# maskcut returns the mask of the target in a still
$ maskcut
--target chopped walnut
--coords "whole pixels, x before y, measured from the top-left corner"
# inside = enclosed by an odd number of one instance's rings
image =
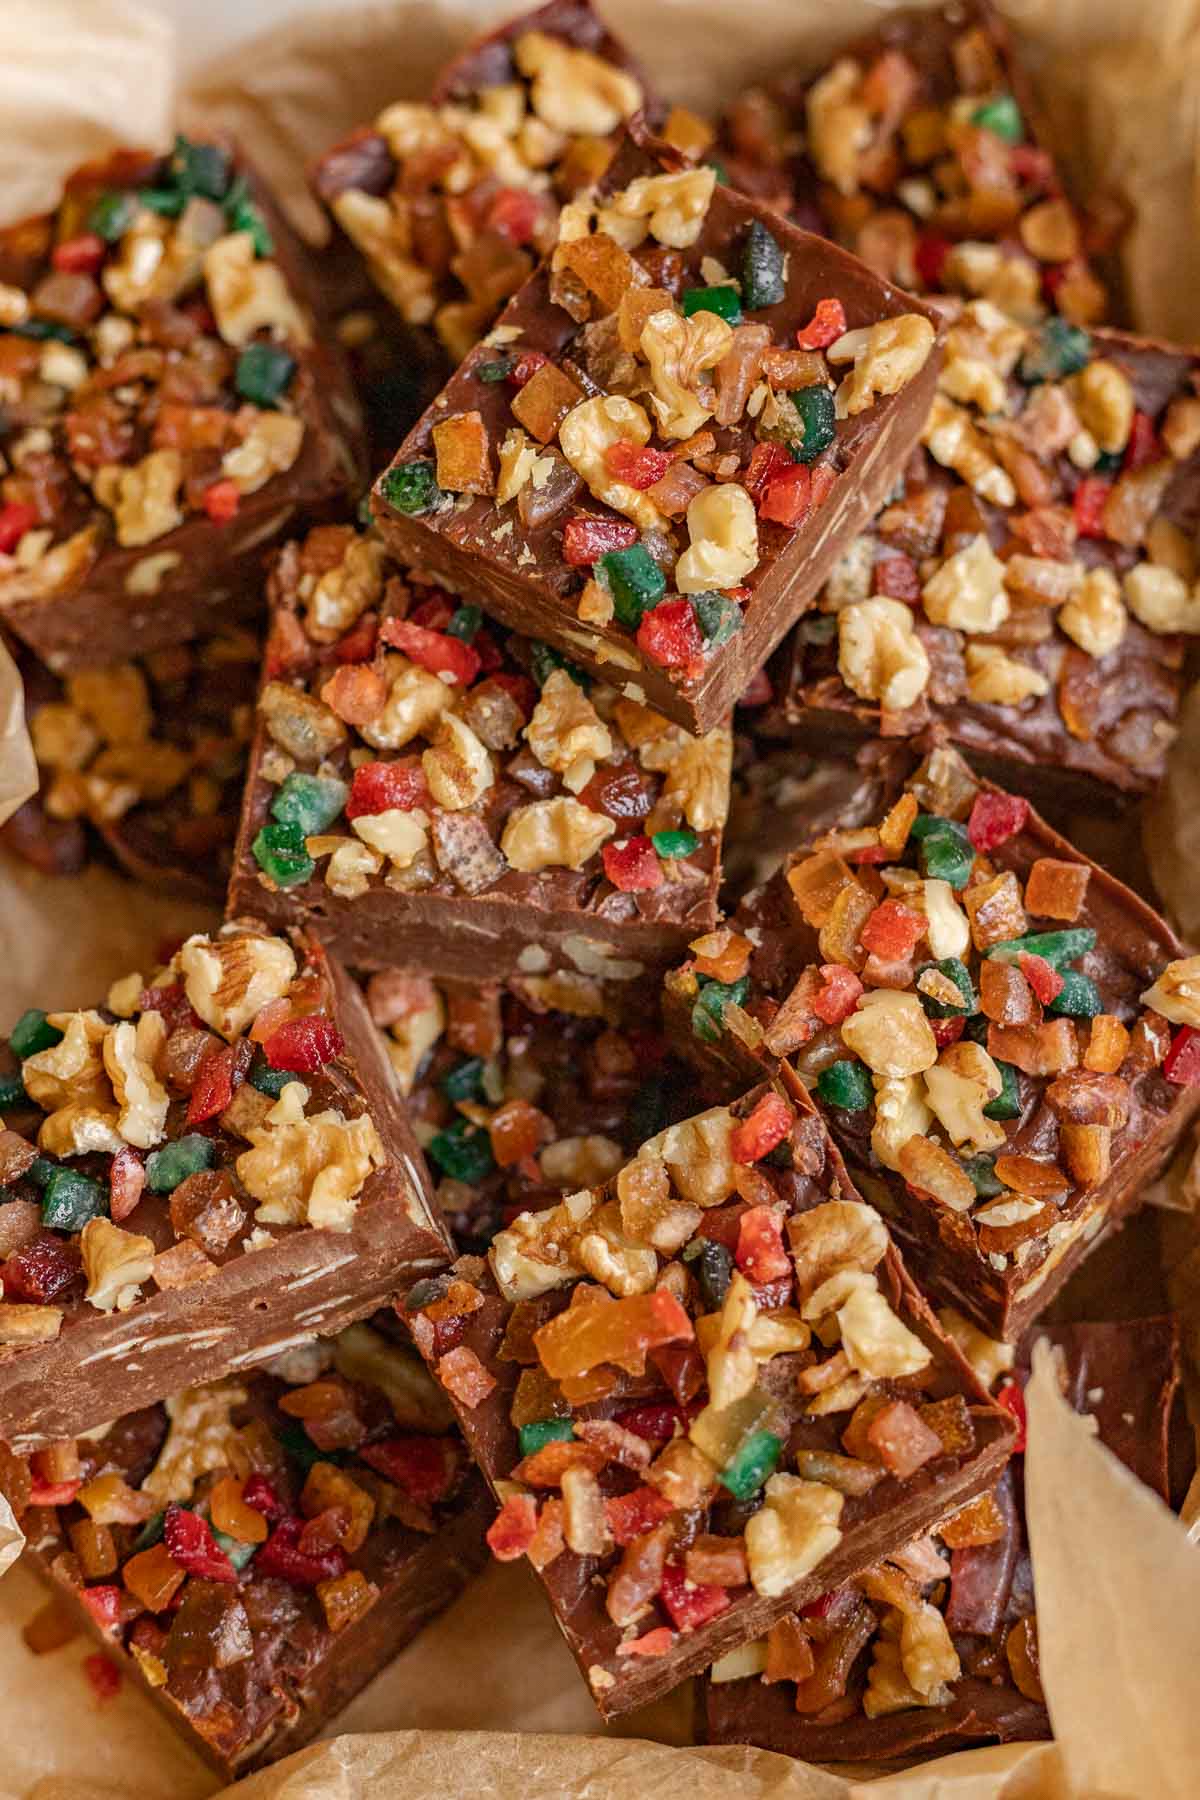
[[[933,1116],[926,1102],[924,1084],[918,1074],[897,1079],[875,1078],[875,1121],[871,1135],[871,1150],[884,1166],[897,1172],[901,1171],[900,1157],[904,1147],[913,1136],[923,1135],[932,1123]]]
[[[842,1347],[853,1368],[872,1379],[893,1380],[918,1373],[930,1363],[931,1353],[922,1341],[901,1321],[877,1286],[855,1286],[837,1312]]]
[[[716,367],[728,353],[733,340],[732,326],[713,312],[702,311],[687,318],[670,307],[651,314],[642,328],[640,346],[651,372],[652,389],[649,400],[657,416],[660,433],[666,438],[685,440],[697,433],[712,414],[715,398],[712,388],[701,384],[701,374]]]
[[[538,449],[520,427],[512,427],[507,430],[499,448],[499,473],[495,495],[497,506],[503,505],[515,498],[530,479],[539,454]]]
[[[1192,956],[1170,962],[1162,971],[1153,985],[1141,994],[1141,1002],[1175,1024],[1200,1028],[1200,956]]]
[[[878,701],[889,712],[902,712],[915,703],[929,683],[931,669],[928,655],[915,630],[912,610],[901,602],[883,598],[875,598],[842,607],[837,616],[839,637],[838,669],[842,679],[853,692],[865,699]]]
[[[1010,606],[1005,586],[1005,566],[993,552],[985,534],[979,533],[945,560],[922,589],[922,604],[929,619],[936,624],[955,628],[965,633],[994,632],[1008,618]]]
[[[150,452],[135,465],[116,471],[113,506],[118,544],[134,547],[149,543],[174,529],[182,522],[183,514],[177,499],[183,479],[183,462],[179,449],[165,448]]]
[[[378,813],[358,816],[352,822],[352,829],[369,848],[386,858],[398,870],[406,870],[422,858],[428,847],[428,815],[422,811],[391,808]]]
[[[1072,595],[1057,613],[1057,621],[1063,631],[1089,655],[1102,658],[1117,649],[1123,640],[1128,624],[1128,615],[1121,598],[1121,591],[1115,574],[1107,568],[1098,567],[1087,572]]]
[[[939,1321],[944,1331],[956,1345],[975,1372],[984,1387],[990,1390],[1001,1375],[1011,1370],[1015,1361],[1015,1346],[989,1338],[954,1308],[939,1309]]]
[[[859,190],[859,156],[871,144],[872,128],[871,115],[862,99],[863,72],[856,60],[841,58],[809,88],[806,101],[807,142],[811,157],[820,175],[843,195],[850,196]]]
[[[296,959],[285,939],[246,930],[210,938],[198,934],[188,939],[178,953],[178,963],[188,1001],[201,1019],[228,1040],[240,1035],[269,1001],[284,998],[296,974]]]
[[[921,372],[936,341],[934,327],[923,315],[913,313],[879,321],[871,327],[864,349],[855,357],[853,369],[839,387],[836,398],[838,417],[855,416],[870,408],[877,399],[897,393]]]
[[[338,897],[353,899],[366,892],[373,877],[379,874],[385,864],[382,855],[363,842],[350,838],[339,838],[333,841],[322,840],[322,851],[327,844],[330,852],[325,871],[325,886]],[[309,840],[310,854],[316,855],[315,840]]]
[[[30,719],[30,732],[37,762],[44,769],[77,771],[83,769],[90,761],[100,744],[99,736],[86,718],[76,707],[60,702],[51,702],[40,707]]]
[[[103,1046],[103,1059],[120,1109],[117,1126],[122,1137],[137,1148],[148,1149],[161,1141],[165,1134],[169,1096],[155,1074],[155,1063],[161,1056],[166,1040],[166,1028],[161,1015],[152,1011],[142,1015],[135,1026],[127,1021],[115,1025],[106,1036]]]
[[[235,1170],[250,1196],[259,1203],[256,1218],[262,1224],[303,1224],[338,1231],[351,1229],[360,1192],[372,1171],[386,1165],[386,1155],[372,1119],[364,1114],[349,1121],[333,1109],[278,1126],[267,1123],[251,1135],[252,1149],[238,1157]]]
[[[259,710],[268,734],[275,744],[300,763],[317,763],[347,741],[346,727],[328,705],[303,690],[281,681],[267,681],[259,697]],[[447,689],[434,677],[429,677],[445,695]],[[369,728],[363,727],[363,735],[367,736]]]
[[[754,503],[746,489],[739,483],[718,483],[703,490],[692,499],[687,508],[688,547],[678,559],[675,570],[675,584],[681,593],[688,594],[737,587],[757,565],[759,554],[757,518]]]
[[[112,1107],[112,1096],[103,1065],[102,1045],[109,1027],[96,1011],[82,1011],[73,1013],[49,1015],[49,1022],[64,1034],[57,1044],[24,1059],[21,1066],[22,1082],[28,1096],[48,1114],[68,1104],[89,1104]]]
[[[726,1107],[713,1108],[670,1127],[648,1140],[638,1154],[662,1160],[670,1173],[675,1187],[685,1200],[705,1208],[718,1204],[734,1192],[736,1173],[730,1146],[733,1118]]]
[[[747,1396],[756,1385],[759,1363],[749,1339],[757,1318],[758,1308],[751,1286],[740,1270],[735,1269],[719,1314],[715,1338],[707,1352],[706,1368],[710,1408],[721,1412]]]
[[[924,1076],[929,1105],[954,1145],[967,1145],[976,1153],[996,1148],[1007,1139],[1003,1125],[984,1116],[982,1109],[1001,1094],[1003,1083],[999,1069],[983,1045],[964,1039],[943,1049],[935,1066],[925,1069]]]
[[[857,1009],[841,1025],[841,1035],[848,1048],[861,1058],[876,1075],[897,1079],[927,1070],[936,1062],[938,1053],[932,1029],[916,994],[889,990],[867,990],[859,999]]]
[[[0,1343],[17,1345],[53,1341],[59,1336],[64,1316],[60,1308],[42,1304],[28,1305],[0,1302]]]
[[[366,259],[379,286],[407,323],[424,326],[432,321],[436,302],[435,282],[432,272],[405,253],[399,240],[397,214],[386,199],[349,187],[333,199],[332,209],[339,224]]]
[[[967,685],[969,697],[978,704],[1019,705],[1032,698],[1044,697],[1049,691],[1049,682],[1040,672],[1027,663],[1009,656],[997,646],[969,645],[965,652],[968,680]]]
[[[518,36],[513,47],[514,62],[522,74],[531,80],[530,102],[539,119],[554,131],[567,134],[606,137],[643,105],[643,93],[633,76],[590,51],[539,31],[527,31]]]
[[[593,1210],[593,1195],[587,1190],[567,1196],[558,1206],[534,1214],[524,1213],[494,1236],[487,1256],[501,1294],[511,1303],[535,1298],[578,1277],[582,1272],[573,1255],[580,1229]]]
[[[485,746],[462,718],[447,710],[435,731],[430,747],[422,754],[422,767],[431,793],[437,804],[453,811],[461,810],[477,803],[494,784],[495,776],[491,758]]]
[[[140,1286],[152,1275],[155,1250],[154,1244],[149,1238],[123,1230],[106,1218],[92,1218],[83,1228],[80,1239],[80,1249],[87,1281],[86,1300],[100,1311],[127,1311],[140,1297]]]
[[[1200,598],[1176,572],[1168,567],[1147,563],[1136,563],[1123,577],[1123,593],[1126,606],[1138,621],[1151,631],[1162,634],[1179,632],[1200,633]]]
[[[1128,376],[1115,364],[1104,358],[1095,358],[1072,381],[1072,397],[1082,425],[1094,438],[1102,452],[1112,454],[1123,452],[1129,441],[1136,405],[1133,386]]]
[[[662,529],[664,518],[645,493],[611,476],[604,452],[622,441],[639,446],[647,444],[652,434],[651,422],[643,406],[621,395],[600,395],[581,402],[566,415],[559,427],[559,441],[564,457],[597,499],[628,518],[642,531]]]
[[[354,533],[349,539],[342,559],[336,566],[323,572],[305,603],[305,628],[308,636],[316,643],[332,643],[346,632],[364,612],[378,601],[383,585],[384,552],[379,540]]]
[[[221,466],[223,476],[233,481],[240,494],[247,495],[255,493],[277,474],[285,472],[294,465],[300,453],[304,435],[304,424],[300,418],[282,412],[264,411],[255,416],[243,441],[224,455]]]
[[[797,1278],[797,1298],[802,1309],[833,1274],[849,1271],[871,1273],[886,1254],[888,1247],[887,1229],[876,1209],[861,1202],[829,1201],[789,1218],[786,1230]]]
[[[710,165],[679,173],[638,178],[625,189],[608,199],[599,216],[599,224],[628,249],[635,248],[647,228],[659,243],[674,249],[688,249],[698,238],[714,192],[716,172]],[[631,222],[637,234],[621,228],[625,222]]]
[[[934,399],[921,439],[936,462],[958,474],[969,486],[996,505],[1010,507],[1014,505],[1017,497],[1013,481],[992,452],[987,441],[966,410],[939,393]]]
[[[71,1102],[48,1114],[40,1126],[37,1139],[39,1148],[48,1155],[62,1157],[78,1156],[96,1152],[114,1154],[124,1147],[125,1140],[118,1129],[116,1108],[110,1104],[103,1106],[88,1102]]]
[[[574,1247],[574,1256],[581,1268],[604,1286],[617,1298],[648,1292],[655,1286],[658,1276],[658,1257],[654,1249],[637,1243],[622,1229],[619,1207],[609,1204],[599,1208],[588,1221],[588,1229],[581,1233]]]
[[[536,872],[548,867],[581,868],[616,831],[615,823],[569,796],[560,796],[516,808],[505,823],[500,848],[510,865],[523,872]]]
[[[665,804],[676,802],[681,806],[687,823],[696,831],[718,830],[725,824],[729,809],[733,746],[731,734],[727,728],[717,727],[700,737],[687,736],[666,766],[666,777],[662,799]]]
[[[534,754],[542,765],[562,775],[565,786],[577,793],[591,778],[596,764],[612,754],[612,736],[589,698],[565,670],[557,669],[548,677],[524,734]]]
[[[281,269],[271,260],[256,257],[253,237],[247,232],[233,232],[218,239],[204,254],[204,272],[209,300],[221,339],[237,348],[244,347],[260,328],[269,328],[275,336],[304,346],[311,336],[307,320],[293,298]]]
[[[444,1033],[446,1018],[445,1004],[440,991],[430,983],[423,1003],[416,1006],[392,1023],[386,1049],[401,1092],[405,1097],[411,1092],[425,1058]]]
[[[418,735],[431,735],[431,729],[455,699],[452,689],[435,674],[398,656],[385,659],[384,672],[389,684],[387,699],[381,712],[373,719],[360,727],[360,734],[371,747],[379,749],[400,749]]]
[[[764,1488],[764,1505],[747,1520],[745,1528],[746,1554],[753,1588],[764,1596],[779,1597],[804,1577],[835,1549],[841,1538],[840,1519],[845,1497],[827,1485],[783,1473],[772,1474]]]
[[[231,1415],[248,1400],[247,1391],[232,1379],[183,1390],[163,1401],[170,1422],[167,1436],[155,1464],[141,1484],[141,1491],[162,1503],[188,1501],[203,1476],[230,1466],[231,1455],[240,1439]]]

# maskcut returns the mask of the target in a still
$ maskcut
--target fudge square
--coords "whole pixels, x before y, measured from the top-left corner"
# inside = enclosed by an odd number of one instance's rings
[[[358,408],[338,354],[317,336],[304,253],[248,168],[223,144],[180,139],[168,158],[125,150],[72,176],[55,213],[0,231],[0,452],[0,619],[57,672],[110,663],[210,632],[236,614],[254,610],[260,554],[302,510],[356,496],[360,476]]]
[[[362,256],[379,288],[409,328],[430,328],[455,362],[465,355],[556,242],[560,206],[604,176],[624,124],[638,112],[657,124],[664,114],[623,45],[610,33],[587,0],[552,0],[474,41],[441,72],[428,103],[398,101],[317,159],[312,178],[317,192]],[[665,124],[677,143],[704,146],[712,130],[678,108]]]
[[[988,0],[953,0],[951,5],[889,11],[876,30],[848,44],[820,74],[802,69],[738,96],[723,119],[718,153],[729,160],[730,179],[829,235],[868,263],[881,277],[917,293],[946,293],[986,298],[1017,318],[1033,320],[1052,309],[1075,323],[1090,324],[1110,310],[1104,289],[1088,265],[1087,255],[1110,247],[1126,221],[1115,215],[1082,221],[1065,194],[1053,157],[1044,144],[1026,73],[1005,26]]]
[[[975,779],[955,752],[941,748],[925,759],[877,826],[825,832],[744,900],[728,925],[695,945],[692,962],[667,977],[667,1028],[732,1091],[765,1068],[812,1093],[863,1192],[884,1212],[918,1279],[997,1337],[1016,1340],[1102,1235],[1137,1208],[1199,1107],[1199,966],[1150,907],[1049,828],[1025,800]]]
[[[0,1450],[3,1489],[23,1523],[29,1545],[24,1557],[55,1596],[24,1630],[34,1651],[55,1649],[73,1630],[90,1632],[108,1655],[89,1659],[98,1689],[113,1660],[145,1690],[189,1743],[227,1781],[288,1755],[316,1736],[428,1621],[450,1603],[487,1559],[484,1532],[494,1510],[484,1484],[470,1464],[444,1398],[390,1316],[354,1325],[332,1339],[314,1339],[240,1374],[178,1392],[81,1438],[62,1440],[25,1458]]]
[[[273,616],[229,905],[273,924],[304,923],[350,966],[373,970],[401,963],[443,977],[480,981],[563,970],[627,983],[676,961],[691,936],[715,924],[722,829],[728,808],[732,739],[726,724],[697,737],[583,673],[551,649],[484,620],[479,607],[400,575],[377,537],[345,527],[321,527],[280,555],[270,584]]]
[[[714,1743],[749,1743],[814,1762],[867,1761],[940,1754],[979,1743],[1048,1739],[1052,1734],[1039,1674],[1036,1603],[1023,1505],[1023,1455],[1016,1454],[991,1493],[979,1497],[815,1607],[780,1620],[765,1639],[732,1653],[705,1681],[706,1735]],[[1094,1420],[1100,1440],[1167,1503],[1172,1502],[1172,1452],[1188,1451],[1180,1397],[1180,1355],[1177,1323],[1171,1317],[1053,1326],[1032,1333],[1058,1347],[1067,1399]],[[1002,1403],[1022,1407],[1021,1377],[1000,1387]],[[871,1465],[847,1460],[846,1480],[870,1480]]]
[[[780,657],[779,696],[768,723],[814,747],[875,733],[908,738],[933,721],[981,768],[1045,801],[1102,803],[1150,791],[1163,777],[1181,697],[1183,634],[1200,631],[1192,539],[1200,474],[1200,361],[1187,350],[1107,331],[1088,332],[1057,319],[1037,327],[1014,324],[986,303],[971,303],[949,330],[938,394],[899,493],[851,547]]]
[[[0,1234],[0,1438],[18,1449],[79,1434],[187,1385],[247,1367],[290,1342],[360,1319],[419,1272],[445,1265],[449,1245],[430,1205],[421,1158],[360,990],[318,945],[233,924],[214,937],[192,936],[147,983],[139,972],[115,983],[101,1008],[22,1015],[3,1055]]]
[[[487,1263],[463,1258],[448,1275],[421,1282],[407,1296],[405,1318],[456,1408],[469,1448],[503,1504],[488,1541],[501,1560],[526,1555],[545,1582],[557,1621],[606,1719],[654,1698],[928,1528],[948,1510],[994,1484],[1013,1443],[1011,1419],[994,1407],[906,1273],[880,1215],[860,1200],[810,1103],[765,1083],[732,1105],[697,1114],[650,1139],[611,1181],[519,1218],[494,1239]],[[836,1484],[844,1434],[882,1466],[869,1492],[847,1493]]]
[[[716,183],[715,170],[628,143],[595,198],[576,202],[563,214],[558,245],[415,426],[372,492],[379,528],[399,559],[432,575],[516,629],[549,642],[591,671],[694,731],[719,724],[860,528],[890,491],[929,411],[937,365],[935,315],[874,277],[859,263]]]

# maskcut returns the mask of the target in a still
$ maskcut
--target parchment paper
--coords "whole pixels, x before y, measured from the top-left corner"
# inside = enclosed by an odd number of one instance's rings
[[[529,1570],[495,1566],[368,1688],[337,1722],[342,1735],[239,1787],[243,1800],[411,1800],[433,1794],[511,1800],[586,1793],[588,1800],[634,1800],[648,1794],[853,1800],[867,1784],[758,1752],[686,1749],[690,1720],[687,1691],[604,1734]],[[1061,1401],[1048,1368],[1039,1365],[1030,1390],[1030,1526],[1037,1566],[1046,1683],[1060,1743],[972,1752],[870,1783],[870,1792],[904,1800],[1075,1800],[1194,1795],[1200,1766],[1200,1718],[1193,1687],[1200,1662],[1200,1573],[1182,1527],[1115,1465]],[[1014,0],[1063,153],[1089,186],[1118,183],[1138,212],[1125,275],[1142,328],[1200,339],[1196,133],[1200,110],[1200,0]],[[302,166],[325,145],[399,95],[418,96],[433,70],[470,29],[512,7],[461,0],[399,0],[305,17],[263,42],[242,44],[192,85],[185,106],[234,127],[291,200],[299,223],[318,242],[323,222],[304,192]],[[0,213],[7,221],[52,200],[59,179],[80,160],[120,141],[169,142],[171,42],[161,22],[125,0],[4,0],[0,7]],[[0,1800],[97,1800],[101,1796],[199,1800],[218,1785],[129,1683],[100,1710],[79,1673],[83,1642],[35,1661],[18,1639],[42,1592],[22,1567],[0,1581]],[[117,974],[152,966],[161,944],[206,921],[202,910],[151,897],[102,870],[57,884],[0,864],[0,1020],[31,1004],[93,1000]],[[703,107],[792,54],[815,60],[879,10],[858,0],[601,0],[605,11],[670,95]],[[1200,834],[1194,782],[1200,703],[1193,699],[1186,737],[1148,845],[1157,880],[1187,929],[1200,928]],[[1164,1264],[1196,1349],[1200,1349],[1200,1246],[1184,1163],[1164,1195]],[[1154,1286],[1155,1222],[1143,1222],[1090,1264],[1080,1306],[1092,1316]],[[29,791],[27,747],[3,725],[15,717],[0,669],[0,807]]]

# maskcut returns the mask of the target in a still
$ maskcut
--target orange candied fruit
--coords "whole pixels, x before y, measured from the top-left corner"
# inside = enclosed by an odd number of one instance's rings
[[[675,1297],[664,1289],[650,1293],[572,1307],[554,1317],[533,1335],[543,1368],[556,1380],[583,1376],[605,1363],[612,1363],[631,1373],[643,1373],[646,1352],[658,1346],[693,1339],[693,1328],[686,1312]]]

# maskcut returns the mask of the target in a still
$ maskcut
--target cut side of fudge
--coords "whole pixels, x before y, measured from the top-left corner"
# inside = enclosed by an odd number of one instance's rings
[[[651,142],[625,145],[596,193],[564,211],[557,245],[413,429],[372,493],[379,528],[401,562],[429,574],[514,629],[551,643],[589,671],[695,731],[719,725],[856,534],[889,493],[929,411],[938,361],[935,315],[840,251],[718,184],[715,171]]]
[[[19,1449],[75,1435],[184,1386],[247,1367],[287,1344],[364,1316],[417,1274],[446,1264],[448,1241],[430,1206],[423,1165],[379,1039],[357,986],[316,944],[234,925],[211,938],[194,935],[146,982],[140,972],[114,984],[103,1007],[67,1012],[27,1011],[12,1029],[4,1059],[1,1148],[0,1438]]]
[[[1150,907],[1049,828],[1023,799],[976,780],[956,753],[942,748],[923,762],[877,826],[825,832],[744,900],[728,924],[693,946],[693,960],[667,977],[666,1016],[670,1033],[729,1093],[767,1069],[812,1094],[863,1192],[884,1212],[918,1278],[999,1338],[1017,1339],[1106,1230],[1137,1208],[1200,1105],[1199,966]]]
[[[224,143],[179,139],[169,157],[125,150],[72,176],[56,212],[0,231],[0,364],[6,397],[0,436],[0,619],[57,673],[103,666],[207,634],[256,609],[260,555],[307,509],[355,497],[361,479],[359,411],[339,355],[316,329],[306,255],[250,170]]]
[[[1043,129],[1019,50],[990,0],[954,0],[938,7],[889,11],[875,30],[843,46],[823,70],[799,69],[739,95],[723,117],[718,149],[735,184],[762,196],[857,254],[881,276],[915,292],[984,297],[1019,319],[1035,319],[1052,309],[1078,325],[1095,322],[1111,309],[1087,257],[1112,247],[1127,220],[1110,207],[1108,217],[1082,218],[1067,196]]]
[[[1151,791],[1164,776],[1182,692],[1183,634],[1200,631],[1192,539],[1200,479],[1200,362],[1188,351],[1114,332],[1086,332],[1057,319],[1035,328],[1017,326],[987,304],[971,303],[949,329],[939,391],[901,489],[853,545],[778,658],[768,724],[814,747],[875,734],[906,739],[932,722],[981,769],[1049,804],[1095,803]]]
[[[400,575],[378,538],[346,527],[322,527],[284,550],[271,577],[272,619],[230,902],[231,910],[310,929],[351,967],[376,970],[402,962],[451,979],[484,981],[563,970],[627,983],[670,965],[696,930],[715,923],[721,833],[728,807],[731,735],[724,725],[697,737],[576,668],[552,650],[485,621],[479,607]]]
[[[780,1621],[764,1639],[733,1654],[705,1682],[705,1728],[712,1743],[749,1743],[814,1762],[867,1761],[940,1754],[982,1743],[1046,1739],[1052,1735],[1039,1673],[1036,1599],[1024,1516],[1022,1455],[1017,1454],[993,1490],[944,1518],[933,1530],[815,1604]],[[1033,1340],[1043,1338],[1059,1349],[1066,1396],[1076,1410],[1095,1419],[1099,1438],[1142,1481],[1169,1503],[1172,1440],[1186,1436],[1179,1400],[1180,1353],[1176,1321],[1165,1318],[1038,1328],[1021,1347],[1024,1371],[999,1389],[1001,1400],[1023,1417],[1021,1386]]]
[[[625,124],[637,113],[658,124],[665,115],[630,56],[586,0],[551,0],[475,40],[443,69],[427,103],[398,101],[317,159],[312,183],[342,230],[360,252],[379,288],[409,328],[431,327],[449,357],[458,362],[487,330],[502,307],[555,245],[560,208],[603,176]],[[676,115],[704,143],[712,133],[698,120]]]
[[[487,1263],[471,1258],[409,1292],[403,1315],[457,1411],[469,1448],[503,1505],[488,1541],[499,1559],[527,1557],[544,1580],[558,1624],[605,1718],[651,1700],[909,1538],[996,1480],[1014,1439],[1010,1420],[993,1406],[906,1273],[879,1214],[859,1200],[836,1151],[808,1102],[767,1083],[735,1103],[687,1118],[649,1140],[612,1180],[517,1220],[494,1238]],[[882,1460],[853,1495],[832,1484],[844,1434],[878,1447]]]
[[[312,1339],[261,1367],[180,1391],[77,1440],[66,1438],[25,1458],[0,1450],[0,1482],[27,1535],[26,1559],[55,1597],[25,1630],[30,1647],[55,1647],[72,1629],[85,1631],[146,1691],[186,1740],[227,1781],[288,1755],[316,1736],[428,1621],[450,1603],[487,1558],[483,1532],[494,1510],[481,1478],[471,1467],[443,1397],[389,1315],[381,1330],[360,1322],[332,1339]]]

